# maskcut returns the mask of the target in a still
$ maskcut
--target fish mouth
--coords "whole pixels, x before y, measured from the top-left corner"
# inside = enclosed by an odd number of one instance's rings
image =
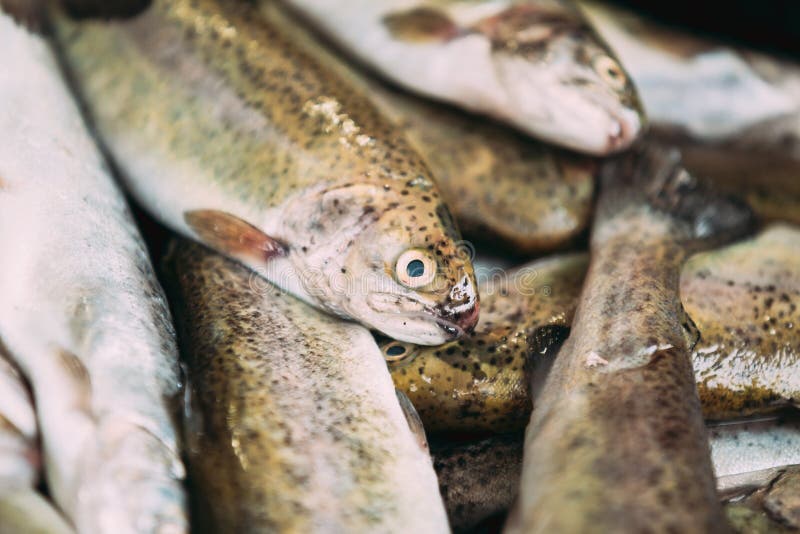
[[[445,308],[439,308],[435,316],[435,320],[438,326],[452,339],[456,339],[473,332],[478,322],[479,314],[479,304],[477,300],[473,305],[464,311],[454,312]],[[444,314],[447,318],[443,317]]]
[[[632,110],[625,110],[612,116],[609,131],[606,143],[606,152],[617,152],[627,148],[638,138],[642,131],[643,122],[638,113]]]

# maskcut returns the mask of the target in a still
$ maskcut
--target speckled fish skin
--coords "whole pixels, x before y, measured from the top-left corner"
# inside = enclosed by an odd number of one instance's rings
[[[32,388],[44,457],[44,468],[50,495],[79,532],[152,533],[181,533],[186,527],[183,475],[170,402],[179,389],[177,352],[169,311],[139,233],[65,85],[52,52],[43,38],[26,31],[0,12],[0,192],[0,296],[0,337],[10,359],[16,364]]]
[[[480,287],[484,305],[475,333],[460,340],[436,347],[423,347],[395,341],[382,342],[381,348],[389,364],[396,387],[408,395],[418,412],[428,432],[437,433],[465,431],[469,432],[521,430],[528,421],[531,408],[530,380],[534,368],[541,369],[548,365],[535,366],[533,360],[552,360],[553,351],[539,345],[548,328],[561,327],[555,334],[565,337],[572,319],[588,262],[587,254],[571,254],[532,262],[505,277],[487,279]],[[403,354],[392,354],[398,347],[404,348]]]
[[[691,257],[681,270],[680,292],[682,304],[701,334],[690,352],[705,419],[718,420],[764,415],[784,407],[797,405],[800,394],[800,341],[795,331],[800,321],[797,310],[800,288],[800,229],[786,225],[773,225],[746,241]],[[587,261],[575,255],[536,261],[520,268],[529,275],[537,273],[532,280],[537,291],[525,291],[525,286],[515,285],[511,276],[505,296],[480,283],[484,311],[474,334],[440,347],[423,347],[388,341],[381,344],[397,387],[411,398],[430,432],[449,432],[469,430],[509,431],[522,428],[527,423],[531,406],[530,379],[541,380],[546,368],[530,374],[531,333],[547,325],[569,327],[577,304]],[[405,349],[402,354],[387,354],[387,350],[399,345]]]
[[[622,67],[569,0],[522,0],[469,2],[410,0],[359,1],[323,0],[283,0],[300,12],[342,47],[395,83],[417,92],[498,118],[540,139],[582,152],[602,155],[627,148],[642,132],[644,120],[635,90]]]
[[[261,14],[283,29],[296,44],[302,43],[308,53],[344,77],[363,87],[380,110],[398,126],[431,169],[462,232],[469,238],[503,245],[519,256],[562,247],[584,230],[588,224],[593,203],[596,161],[539,143],[496,123],[415,97],[385,84],[343,60],[290,13],[286,13],[274,0],[264,0],[259,3]]]
[[[734,528],[735,532],[743,534],[781,534],[795,532],[800,528],[800,466],[791,466],[780,470],[760,488],[750,494],[746,498],[726,503],[726,513]]]
[[[68,534],[74,531],[49,502],[35,488],[41,476],[41,452],[37,441],[38,435],[33,404],[22,377],[6,358],[0,347],[0,534]]]
[[[512,505],[518,494],[523,451],[523,436],[515,434],[506,434],[477,441],[433,448],[434,462],[451,522],[454,528],[467,531],[491,516],[506,510]],[[800,425],[797,420],[784,421],[773,418],[768,420],[742,421],[721,425],[712,425],[709,429],[709,440],[715,472],[722,475],[717,478],[718,497],[724,501],[734,500],[750,494],[762,487],[767,487],[800,460]],[[753,514],[734,511],[735,515],[749,517]],[[728,504],[725,512],[731,517],[732,505]]]
[[[447,522],[429,455],[416,441],[401,410],[380,353],[367,329],[322,313],[265,282],[254,285],[246,269],[198,245],[183,240],[172,249],[165,262],[170,277],[188,371],[191,396],[188,431],[190,474],[200,495],[201,509],[210,515],[210,532],[395,532],[399,527],[410,532],[447,532]]]
[[[707,417],[719,419],[745,415],[800,402],[800,309],[800,228],[776,224],[751,239],[719,250],[696,255],[687,262],[681,277],[681,291],[684,307],[702,333],[699,343],[695,346],[693,362],[700,396]]]
[[[506,525],[507,532],[728,532],[714,489],[714,477],[699,399],[696,392],[688,345],[696,339],[679,299],[680,267],[689,251],[743,234],[750,222],[749,213],[741,204],[705,194],[681,167],[678,153],[648,143],[604,165],[591,240],[592,258],[569,337],[563,345],[535,401],[536,406],[527,429],[520,498],[515,513]]]
[[[786,60],[708,40],[670,28],[625,10],[592,1],[579,0],[579,6],[604,39],[611,45],[634,80],[651,123],[656,129],[670,131],[724,151],[747,150],[800,157],[800,64]]]
[[[501,435],[475,442],[441,447],[432,450],[441,493],[446,506],[450,523],[455,531],[467,531],[483,520],[508,509],[518,493],[519,476],[522,466],[523,439],[520,434]]]
[[[305,53],[245,2],[222,2],[214,0],[155,0],[143,14],[125,21],[74,21],[56,15],[56,33],[72,73],[103,139],[126,177],[126,185],[142,205],[164,224],[190,238],[197,239],[241,261],[281,287],[315,305],[398,338],[423,344],[438,344],[460,336],[477,322],[478,303],[471,263],[459,246],[460,236],[425,164],[391,122],[382,117],[364,94]],[[407,253],[420,254],[428,264],[418,284],[408,285],[396,267]]]

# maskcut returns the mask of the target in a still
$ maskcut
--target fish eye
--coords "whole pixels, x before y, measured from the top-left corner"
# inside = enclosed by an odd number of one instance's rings
[[[399,362],[404,360],[411,356],[414,352],[413,346],[407,343],[396,341],[389,343],[382,348],[385,360],[388,362]]]
[[[430,254],[426,251],[418,249],[412,249],[401,254],[397,261],[395,269],[398,280],[404,285],[411,288],[417,288],[428,284],[434,279],[437,269],[437,264]]]
[[[618,63],[610,57],[605,55],[599,55],[593,61],[593,67],[595,71],[601,78],[605,82],[613,89],[618,91],[624,89],[627,83],[626,75]]]

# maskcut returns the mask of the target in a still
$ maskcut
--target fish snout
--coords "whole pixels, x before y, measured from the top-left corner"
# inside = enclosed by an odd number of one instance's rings
[[[474,330],[479,318],[479,301],[474,282],[469,276],[465,275],[451,290],[445,303],[438,308],[440,320],[439,325],[451,338],[455,339]]]
[[[614,115],[608,133],[607,148],[608,152],[614,152],[623,150],[629,147],[640,135],[643,129],[644,122],[639,113],[631,109],[626,109],[621,112]]]

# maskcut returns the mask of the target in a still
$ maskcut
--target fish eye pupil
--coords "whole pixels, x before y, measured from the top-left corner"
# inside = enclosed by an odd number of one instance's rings
[[[392,356],[397,356],[401,355],[405,352],[405,348],[403,346],[399,345],[394,345],[389,347],[388,347],[386,351],[387,355]]]
[[[406,267],[406,272],[408,276],[414,278],[419,277],[423,275],[425,271],[425,266],[423,262],[419,259],[415,259],[408,263]]]

